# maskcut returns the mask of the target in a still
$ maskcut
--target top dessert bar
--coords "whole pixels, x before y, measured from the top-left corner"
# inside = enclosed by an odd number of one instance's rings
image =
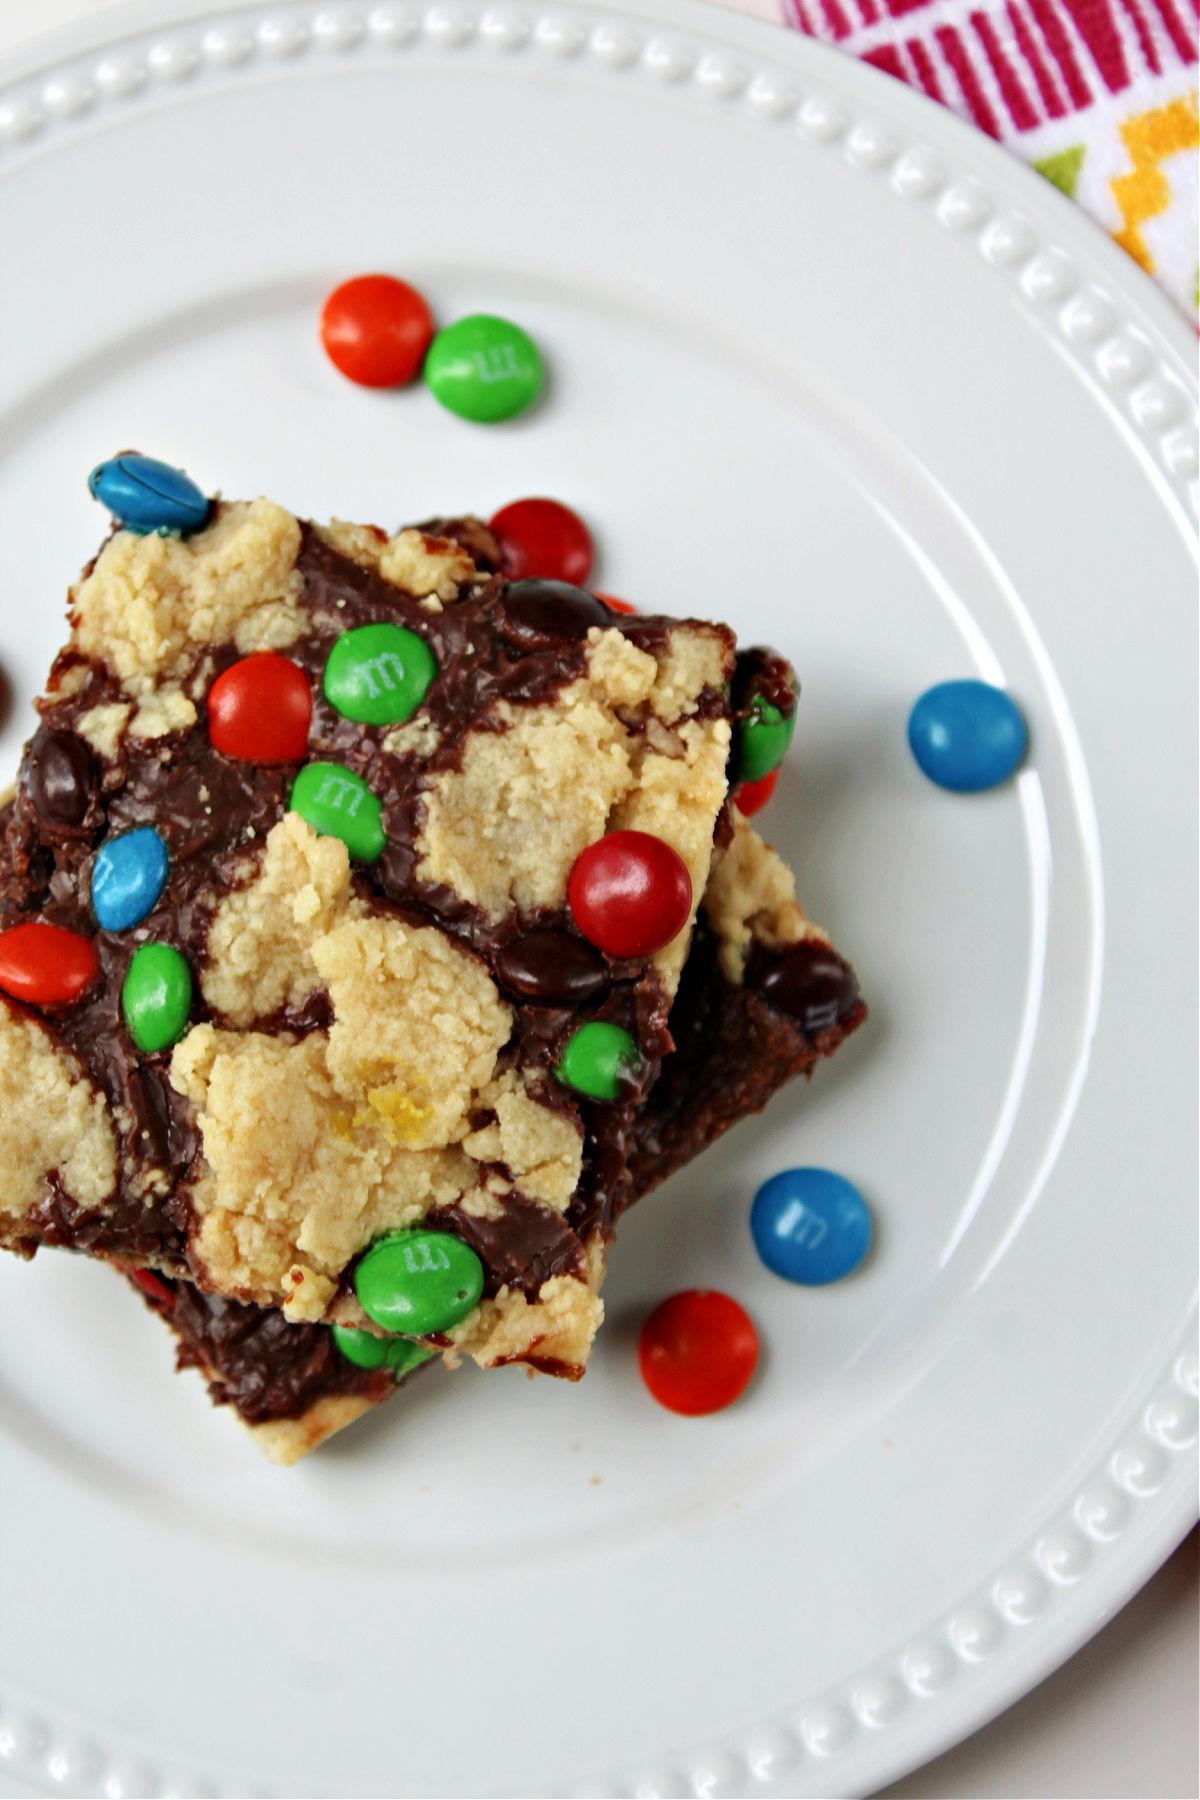
[[[753,716],[786,717],[796,701],[787,664],[762,651],[736,658],[731,631],[702,621],[620,616],[583,590],[504,580],[494,539],[477,521],[442,521],[391,536],[372,526],[312,526],[264,500],[214,504],[203,527],[184,537],[117,529],[71,592],[71,639],[54,664],[0,848],[0,1241],[22,1254],[56,1244],[158,1272],[298,1322],[393,1323],[359,1304],[366,1251],[418,1226],[407,1255],[452,1285],[464,1264],[439,1246],[464,1245],[479,1282],[445,1327],[419,1319],[408,1331],[447,1355],[580,1374],[600,1315],[599,1289],[612,1226],[633,1192],[634,1125],[673,1046],[668,1022],[715,843],[729,844],[728,764],[733,727]],[[681,864],[691,891],[667,941],[650,950],[604,950],[582,933],[567,890],[582,853],[618,831],[646,834]],[[785,894],[769,905],[752,884],[729,900],[728,956],[744,958],[756,912],[760,945],[824,941]]]

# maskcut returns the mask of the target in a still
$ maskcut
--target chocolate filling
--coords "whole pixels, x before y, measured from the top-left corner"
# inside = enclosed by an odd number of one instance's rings
[[[339,1353],[330,1330],[322,1325],[289,1323],[281,1312],[202,1293],[188,1282],[136,1274],[131,1277],[149,1305],[165,1319],[177,1336],[177,1368],[198,1367],[206,1377],[215,1404],[231,1404],[248,1425],[257,1425],[301,1416],[322,1399],[359,1395],[376,1402],[388,1396],[396,1383],[388,1371],[360,1369]]]

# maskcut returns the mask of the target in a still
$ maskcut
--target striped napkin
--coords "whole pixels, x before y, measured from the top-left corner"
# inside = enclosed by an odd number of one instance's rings
[[[861,58],[945,104],[1020,155],[1087,210],[1194,320],[1200,311],[1200,254],[1197,243],[1200,130],[1197,109],[1197,20],[1195,0],[769,0],[785,24]]]

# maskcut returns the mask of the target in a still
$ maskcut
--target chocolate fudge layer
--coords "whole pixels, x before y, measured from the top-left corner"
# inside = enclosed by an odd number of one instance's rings
[[[10,978],[0,1000],[0,1241],[23,1254],[54,1244],[153,1269],[234,1301],[281,1308],[288,1321],[368,1326],[353,1285],[361,1253],[388,1233],[420,1226],[462,1240],[482,1264],[481,1301],[454,1328],[426,1335],[446,1355],[580,1373],[601,1312],[598,1291],[613,1224],[632,1194],[631,1132],[673,1043],[667,1020],[690,943],[693,912],[653,954],[612,956],[581,935],[566,899],[580,853],[615,831],[640,831],[667,845],[702,894],[725,801],[732,718],[760,698],[795,705],[787,665],[763,652],[735,661],[733,635],[720,624],[615,615],[594,596],[505,582],[478,524],[445,522],[442,532],[308,525],[264,500],[215,504],[206,527],[185,538],[116,531],[71,593],[71,639],[53,668],[0,852],[0,932],[33,922],[75,935],[97,966],[78,994],[24,1004]],[[400,626],[433,673],[401,721],[352,711],[331,674],[339,657],[371,704],[409,677],[359,633]],[[611,1098],[594,1098],[559,1079],[565,1052],[583,1023],[618,1028],[632,1045]],[[126,923],[99,883],[134,836],[163,860],[148,908]],[[298,747],[279,761],[279,700],[265,684],[267,663],[289,665],[309,722]],[[228,677],[250,692],[242,720],[253,741],[216,740],[214,689]],[[137,1022],[175,1004],[183,1012],[165,1044]]]
[[[801,914],[794,900],[791,874],[735,811],[732,834],[716,857],[668,1025],[677,1048],[664,1060],[659,1080],[639,1103],[625,1138],[630,1200],[639,1198],[702,1151],[737,1120],[759,1110],[784,1083],[828,1055],[866,1018],[854,972]],[[179,1368],[199,1368],[215,1403],[230,1405],[270,1459],[289,1464],[396,1391],[399,1384],[385,1370],[357,1368],[340,1353],[328,1326],[287,1322],[278,1312],[202,1294],[191,1285],[139,1278],[145,1298],[176,1334]]]

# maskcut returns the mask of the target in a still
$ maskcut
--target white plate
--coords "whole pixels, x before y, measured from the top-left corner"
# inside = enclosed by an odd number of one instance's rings
[[[166,1336],[103,1269],[53,1254],[0,1269],[4,1489],[0,1752],[26,1787],[95,1793],[853,1793],[883,1783],[966,1733],[1051,1669],[1147,1578],[1194,1516],[1195,441],[1191,335],[1137,271],[1045,183],[898,85],[776,30],[667,0],[639,8],[453,4],[130,11],[13,63],[0,114],[2,649],[19,698],[3,739],[6,774],[60,631],[61,593],[104,527],[83,486],[91,463],[130,443],[184,464],[207,486],[385,523],[552,491],[596,523],[604,588],[671,610],[709,610],[794,655],[805,685],[798,740],[766,824],[800,869],[802,896],[860,968],[872,1021],[807,1091],[787,1093],[626,1222],[611,1273],[608,1326],[582,1389],[503,1373],[430,1379],[291,1473],[271,1468],[171,1365]],[[413,278],[445,321],[469,309],[511,313],[537,335],[553,371],[547,402],[508,428],[469,427],[419,389],[380,397],[344,384],[315,345],[317,307],[336,278],[382,264]],[[654,1297],[693,1283],[734,1290],[761,1323],[766,1368],[735,1410],[695,1422],[658,1412],[635,1376],[635,1327]],[[799,1161],[837,1166],[862,1185],[880,1222],[877,1251],[852,1282],[809,1294],[774,1280],[753,1257],[745,1210],[765,1174]],[[1032,723],[1030,764],[1005,792],[960,800],[923,782],[904,745],[907,707],[928,683],[970,671],[1011,685]]]

